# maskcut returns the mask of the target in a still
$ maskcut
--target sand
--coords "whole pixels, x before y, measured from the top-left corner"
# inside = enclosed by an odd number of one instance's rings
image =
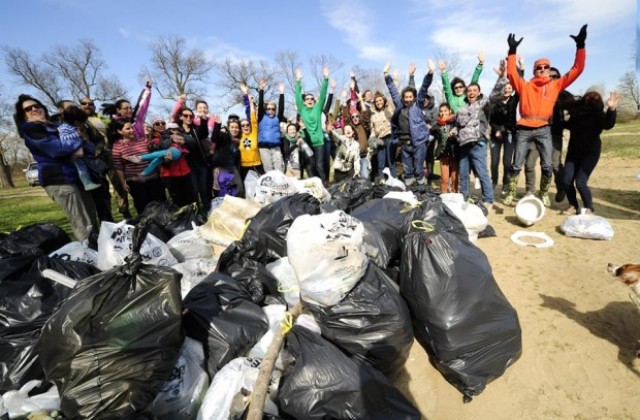
[[[640,359],[635,358],[635,350],[640,347],[640,313],[629,297],[629,290],[606,273],[606,263],[640,263],[639,247],[640,223],[640,182],[635,178],[640,166],[640,159],[602,159],[590,180],[597,214],[608,219],[616,233],[612,241],[602,241],[567,237],[558,230],[566,216],[560,215],[558,209],[548,209],[543,220],[528,228],[521,226],[515,216],[513,208],[498,204],[488,220],[499,236],[477,240],[477,245],[488,255],[496,282],[517,311],[522,329],[523,349],[521,358],[470,403],[463,403],[462,394],[449,384],[429,362],[423,349],[415,342],[405,371],[395,382],[412,399],[425,419],[640,419]],[[518,246],[509,238],[516,230],[543,231],[555,241],[554,247],[546,249]],[[524,192],[524,183],[521,175],[519,192]]]

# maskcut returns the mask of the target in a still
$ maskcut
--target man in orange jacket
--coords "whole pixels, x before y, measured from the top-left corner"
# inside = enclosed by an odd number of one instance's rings
[[[509,53],[507,63],[507,74],[509,81],[520,97],[519,110],[521,118],[517,121],[516,144],[516,149],[514,161],[511,167],[508,191],[503,201],[505,205],[510,205],[515,200],[518,177],[526,158],[530,142],[535,142],[541,158],[541,166],[542,174],[538,196],[543,202],[545,206],[550,207],[548,191],[553,176],[552,161],[552,137],[550,127],[554,104],[560,92],[574,82],[584,69],[586,55],[585,46],[587,24],[580,29],[579,35],[570,35],[576,43],[577,50],[573,66],[568,72],[558,79],[549,78],[550,61],[546,58],[536,60],[533,67],[534,77],[528,81],[524,80],[518,72],[516,64],[516,50],[523,38],[516,40],[514,34],[508,35]]]

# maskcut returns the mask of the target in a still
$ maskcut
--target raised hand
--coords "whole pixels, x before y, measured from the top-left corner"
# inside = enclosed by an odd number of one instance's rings
[[[509,53],[510,54],[515,54],[517,49],[517,48],[524,38],[522,36],[519,41],[515,39],[515,34],[511,33],[510,33],[508,37]]]
[[[383,70],[384,74],[388,74],[389,71],[391,66],[391,61],[387,61]]]
[[[586,24],[581,27],[581,28],[578,34],[579,35],[570,35],[570,36],[575,42],[578,49],[586,47],[585,46],[585,42],[587,35],[587,24]]]
[[[285,84],[281,82],[281,83],[278,84],[278,89],[280,94],[284,94],[285,90]]]
[[[222,122],[221,118],[219,114],[214,114],[212,117],[215,123],[217,124],[221,124]]]
[[[240,88],[243,94],[247,94],[249,90],[247,85],[243,82],[240,83]]]
[[[177,99],[178,99],[178,102],[185,103],[186,101],[186,95],[187,97],[186,93],[183,93],[179,95]]]
[[[440,59],[438,63],[439,64],[439,68],[441,72],[445,72],[446,70],[446,64],[445,60],[441,59]]]
[[[260,90],[264,90],[265,89],[267,85],[267,81],[263,78],[262,77],[259,81],[258,85]]]
[[[330,72],[328,67],[324,66],[326,67],[323,67],[322,72],[324,79],[328,79],[329,77]]]
[[[335,79],[332,79],[331,78],[329,87],[331,92],[335,92],[334,91],[336,87],[337,83]]]
[[[302,79],[303,75],[302,71],[300,69],[296,69],[295,72],[295,77],[298,81]]]
[[[518,54],[517,57],[517,65],[518,69],[524,71],[525,69],[525,62],[523,57],[521,56],[523,55]]]
[[[356,77],[356,73],[352,70],[350,70],[349,75],[351,79],[354,79]]]
[[[433,60],[432,59],[428,59],[427,62],[428,72],[430,73],[434,73],[435,69],[435,64]]]
[[[620,94],[616,91],[612,91],[609,96],[608,100],[607,101],[607,105],[610,110],[615,110],[617,106],[619,99]]]
[[[410,63],[409,66],[409,70],[408,68],[409,74],[410,76],[414,75],[415,71],[416,71],[416,67],[415,63]]]
[[[483,65],[485,60],[485,52],[481,50],[478,54],[477,56],[479,64],[479,65]]]

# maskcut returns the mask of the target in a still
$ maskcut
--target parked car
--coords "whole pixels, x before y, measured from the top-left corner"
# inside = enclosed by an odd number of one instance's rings
[[[24,170],[27,181],[30,186],[38,186],[39,184],[38,171],[38,166],[37,162],[31,162],[28,167]]]

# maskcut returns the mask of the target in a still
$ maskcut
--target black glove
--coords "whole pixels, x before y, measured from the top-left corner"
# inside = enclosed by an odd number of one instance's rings
[[[578,34],[579,35],[570,35],[571,38],[573,38],[576,44],[576,48],[578,49],[586,47],[585,46],[585,42],[587,35],[587,24],[586,24],[584,25],[583,25]]]
[[[523,37],[519,38],[521,39],[517,41],[516,42],[515,35],[516,34],[510,33],[508,37],[509,52],[508,53],[509,55],[516,54],[516,50],[518,46],[522,41]]]

